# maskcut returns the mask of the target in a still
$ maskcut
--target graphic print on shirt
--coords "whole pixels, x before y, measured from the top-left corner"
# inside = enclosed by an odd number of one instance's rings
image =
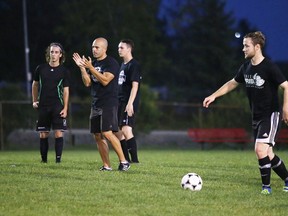
[[[93,81],[97,83],[98,82],[99,82],[97,78],[91,73],[91,77]],[[94,67],[97,72],[98,70],[98,72],[102,73],[101,67]]]
[[[257,74],[251,75],[244,74],[245,81],[246,85],[246,87],[250,87],[259,89],[263,89],[264,87],[265,80],[261,78],[261,76],[256,73]]]
[[[122,85],[126,80],[126,74],[125,76],[124,70],[120,70],[122,71],[119,73],[118,85]]]

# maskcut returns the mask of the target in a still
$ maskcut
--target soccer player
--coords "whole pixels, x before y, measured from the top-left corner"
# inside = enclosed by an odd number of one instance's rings
[[[265,37],[260,31],[248,33],[243,39],[243,50],[245,59],[248,59],[239,69],[234,78],[227,82],[225,84],[212,94],[204,99],[203,106],[207,108],[216,98],[226,94],[236,88],[241,83],[245,84],[252,114],[252,126],[254,134],[255,146],[255,152],[258,160],[262,183],[262,194],[271,194],[272,192],[270,184],[271,168],[275,171],[278,176],[285,182],[284,185],[283,191],[288,192],[288,173],[283,161],[273,152],[273,147],[275,144],[275,138],[280,122],[280,108],[278,100],[278,87],[280,86],[284,91],[284,99],[282,111],[282,119],[287,125],[288,121],[288,82],[278,67],[268,59],[263,56],[262,51],[265,44]]]
[[[93,62],[90,57],[86,58],[85,56],[80,57],[78,53],[73,53],[73,59],[80,69],[83,83],[87,87],[91,87],[91,92],[92,100],[90,118],[90,132],[93,133],[96,141],[103,165],[100,169],[102,171],[110,171],[112,170],[109,157],[109,148],[106,139],[111,143],[118,157],[120,162],[118,170],[123,171],[127,171],[130,167],[130,163],[126,160],[122,150],[120,142],[113,132],[118,132],[118,120],[117,116],[118,102],[118,85],[117,83],[119,75],[119,64],[115,59],[107,55],[108,41],[104,38],[96,38],[92,44],[92,52],[95,59]]]
[[[139,87],[141,78],[140,69],[139,63],[133,58],[132,53],[134,46],[134,42],[129,39],[121,40],[118,46],[118,50],[119,56],[123,58],[123,63],[121,64],[119,78],[118,82],[119,88],[119,99],[118,118],[120,131],[117,135],[120,140],[122,149],[126,159],[131,162],[135,163],[139,163],[137,151],[137,144],[132,130],[135,123],[135,113],[137,112],[139,101]],[[130,159],[129,154],[130,152],[131,160]]]
[[[51,43],[46,50],[46,61],[47,63],[37,66],[34,76],[32,86],[32,90],[33,108],[38,109],[38,118],[36,130],[40,132],[40,150],[42,162],[47,164],[47,158],[49,145],[48,141],[49,133],[51,126],[54,131],[55,143],[56,163],[60,163],[63,149],[63,131],[67,129],[67,122],[66,120],[68,108],[69,92],[69,85],[70,75],[68,69],[63,66],[65,59],[65,51],[60,43]]]

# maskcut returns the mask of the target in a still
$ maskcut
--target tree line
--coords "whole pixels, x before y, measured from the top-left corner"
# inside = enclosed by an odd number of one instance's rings
[[[233,76],[235,72],[243,61],[242,50],[242,39],[237,39],[234,35],[235,31],[246,32],[254,30],[245,19],[236,24],[232,13],[225,11],[225,0],[196,0],[180,1],[174,0],[166,1],[165,6],[161,0],[51,0],[26,0],[28,28],[30,67],[32,74],[37,65],[45,61],[44,52],[49,43],[57,41],[63,44],[67,54],[66,66],[71,70],[72,78],[72,97],[79,97],[88,96],[87,91],[83,86],[81,82],[80,74],[71,57],[74,52],[91,56],[91,43],[97,37],[104,37],[109,41],[108,54],[121,61],[118,56],[117,47],[120,39],[131,38],[135,43],[134,57],[139,61],[142,67],[143,83],[151,88],[158,89],[163,100],[175,100],[189,102],[194,102],[218,87]],[[23,10],[22,0],[0,0],[0,41],[1,74],[0,80],[5,82],[22,83],[26,80],[25,73],[23,26]]]

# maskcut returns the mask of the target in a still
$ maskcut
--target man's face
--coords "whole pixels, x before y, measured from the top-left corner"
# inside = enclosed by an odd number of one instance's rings
[[[62,56],[61,48],[57,46],[51,46],[50,49],[50,62],[56,63],[61,61],[60,60],[60,59]]]
[[[97,59],[100,59],[105,55],[106,51],[106,50],[103,43],[99,40],[94,40],[93,44],[92,45],[92,49],[93,57]]]
[[[127,56],[127,54],[131,52],[131,50],[127,44],[122,42],[120,42],[118,46],[118,50],[119,56],[123,58],[123,57]]]
[[[244,38],[243,41],[243,47],[242,52],[243,50],[245,59],[253,58],[254,57],[256,52],[255,47],[253,43],[251,38]]]

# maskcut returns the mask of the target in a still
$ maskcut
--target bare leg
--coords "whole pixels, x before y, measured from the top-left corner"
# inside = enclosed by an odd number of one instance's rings
[[[106,140],[101,138],[101,134],[97,133],[94,134],[94,135],[99,152],[100,155],[103,163],[104,168],[105,167],[111,167],[109,156],[109,148],[108,144]]]
[[[265,143],[261,143],[257,142],[255,145],[255,152],[258,159],[260,159],[264,158],[268,156],[271,160],[274,156],[274,154],[272,149],[269,145]]]
[[[126,160],[122,150],[120,142],[118,138],[114,135],[112,131],[107,131],[103,132],[103,134],[106,138],[111,144],[118,157],[120,162],[126,162]]]

